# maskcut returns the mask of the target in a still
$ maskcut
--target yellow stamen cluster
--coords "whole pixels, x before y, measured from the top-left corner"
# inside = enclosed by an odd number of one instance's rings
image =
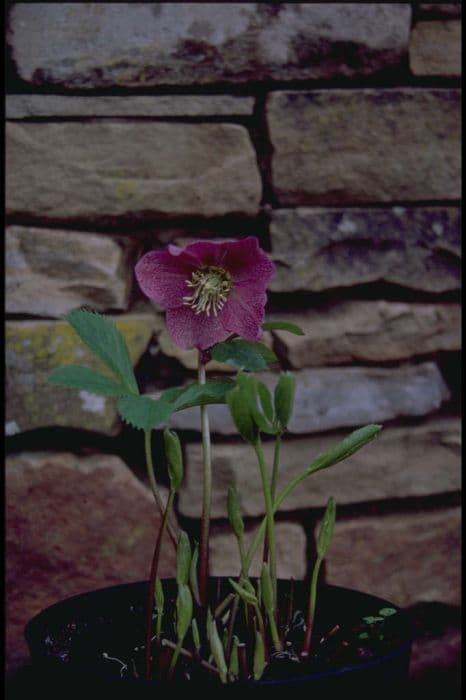
[[[206,313],[209,317],[212,312],[215,317],[223,307],[227,299],[232,286],[232,282],[231,275],[224,269],[211,265],[206,265],[193,272],[191,278],[186,284],[193,289],[192,295],[183,297],[184,304],[189,306],[194,310],[196,314]]]

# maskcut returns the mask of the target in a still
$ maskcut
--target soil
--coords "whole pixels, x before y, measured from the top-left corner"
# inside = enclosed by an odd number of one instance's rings
[[[286,631],[284,651],[271,654],[260,683],[278,682],[317,673],[324,674],[335,670],[366,665],[388,656],[398,647],[406,642],[407,624],[402,612],[386,601],[336,587],[324,586],[319,590],[316,617],[310,654],[306,659],[301,656],[304,623],[303,608],[299,601],[303,596],[303,584],[296,584],[293,596],[293,611],[290,615],[290,584],[280,581],[279,598],[282,602],[280,618]],[[79,672],[85,671],[112,681],[123,679],[144,679],[145,603],[146,583],[130,585],[125,594],[121,586],[108,589],[109,595],[102,591],[76,598],[74,607],[68,600],[52,607],[53,613],[41,629],[40,654],[49,660],[59,662],[62,667]],[[197,681],[218,684],[218,678],[201,668],[197,661],[181,656],[176,675],[178,681]],[[229,583],[220,579],[210,592],[214,608],[223,598]],[[166,648],[154,650],[154,655],[168,663],[171,652]],[[194,649],[189,634],[183,645],[188,649]],[[197,618],[201,632],[205,627],[198,610]],[[237,634],[246,642],[248,632],[244,629]],[[173,633],[165,629],[167,639],[174,639]],[[166,675],[155,670],[154,677]],[[248,658],[248,666],[252,669],[252,658]],[[201,656],[207,655],[201,648]]]

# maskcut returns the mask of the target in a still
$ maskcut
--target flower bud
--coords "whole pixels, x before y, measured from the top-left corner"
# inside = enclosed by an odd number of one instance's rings
[[[183,479],[183,465],[181,445],[177,434],[169,429],[164,429],[164,440],[165,452],[167,460],[167,465],[171,488],[173,491],[177,491]]]
[[[274,396],[275,412],[280,428],[284,431],[287,427],[292,414],[296,384],[296,378],[291,374],[287,372],[281,372],[278,382],[275,388]]]
[[[182,641],[184,638],[191,624],[193,608],[192,596],[189,587],[186,585],[182,584],[178,586],[178,594],[176,604],[177,621],[176,628],[178,641]]]
[[[191,556],[191,550],[189,538],[186,532],[182,530],[179,536],[177,546],[176,580],[178,584],[188,584],[190,572]]]
[[[228,491],[227,505],[229,521],[235,536],[239,539],[244,535],[244,523],[242,518],[238,494],[235,485],[231,485]]]

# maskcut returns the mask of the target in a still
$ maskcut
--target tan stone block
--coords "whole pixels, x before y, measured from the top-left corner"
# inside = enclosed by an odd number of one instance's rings
[[[410,68],[415,75],[441,75],[449,77],[461,77],[461,20],[451,20],[449,21],[429,21],[417,23],[413,29],[411,35],[409,54],[410,58]]]
[[[296,209],[275,210],[272,215],[271,228],[272,256],[277,265],[277,271],[271,282],[271,291],[288,292],[300,290],[317,291],[372,282],[387,282],[425,291],[438,292],[459,289],[461,285],[461,216],[458,207],[406,207],[397,206],[390,208],[341,208],[329,209],[300,207]]]
[[[8,40],[15,66],[21,79],[35,85],[60,85],[69,89],[89,90],[114,86],[131,87],[233,83],[265,79],[286,80],[369,74],[388,66],[398,65],[406,52],[410,29],[411,7],[409,3],[282,3],[272,6],[262,3],[218,3],[70,3],[59,7],[51,3],[15,3],[10,10]],[[341,45],[349,45],[354,49],[347,52],[341,50]]]
[[[280,314],[280,319],[298,324],[306,334],[302,337],[280,330],[272,331],[278,342],[277,350],[293,368],[351,363],[355,361],[362,362],[382,362],[402,359],[440,351],[455,351],[461,349],[461,307],[456,304],[433,304],[378,301],[346,301],[291,314]]]
[[[280,510],[286,512],[324,507],[329,496],[334,496],[338,506],[365,502],[429,496],[440,493],[452,493],[461,489],[461,428],[459,419],[433,419],[414,425],[384,428],[376,439],[344,461],[328,469],[317,472],[299,484],[283,503]],[[252,448],[241,443],[233,444],[222,443],[212,446],[213,475],[212,515],[216,518],[227,517],[226,500],[228,488],[235,482],[241,499],[243,515],[256,516],[264,513],[264,502],[258,465]],[[279,490],[301,473],[320,454],[334,446],[350,432],[282,441],[280,457]],[[186,450],[187,461],[186,476],[180,492],[179,507],[181,514],[190,517],[199,517],[202,498],[202,450],[200,445],[188,444]],[[264,447],[266,462],[270,468],[273,458],[273,444],[265,442]]]
[[[420,601],[434,601],[459,605],[461,600],[461,516],[459,508],[449,508],[444,510],[393,514],[358,518],[339,521],[337,517],[333,540],[326,557],[326,580],[330,583],[363,590],[384,597],[401,606],[411,605]]]
[[[306,573],[306,536],[303,527],[297,523],[279,522],[276,526],[277,554],[277,575],[282,578],[287,578],[303,579]],[[219,531],[219,526],[213,529],[210,541],[210,569],[213,576],[238,576],[240,569],[240,565],[237,541],[231,531]],[[262,561],[262,545],[258,550],[249,570],[252,576],[260,576]],[[245,533],[245,545],[247,550],[256,529],[247,529]]]
[[[280,203],[287,206],[314,205],[339,205],[350,203],[405,201],[452,200],[461,198],[460,158],[461,148],[460,91],[453,89],[396,88],[388,89],[291,91],[270,93],[267,102],[267,116],[273,148],[272,167],[272,183]]]
[[[134,245],[127,239],[118,239],[103,235],[24,226],[8,226],[6,230],[6,255],[5,259],[6,287],[6,313],[17,313],[59,318],[74,308],[86,306],[98,311],[117,310],[127,310],[133,278]]]
[[[148,578],[155,536],[161,519],[151,494],[118,457],[105,455],[81,457],[67,453],[23,453],[6,458],[6,489],[6,649],[7,665],[11,671],[28,660],[28,653],[22,630],[30,618],[46,607],[64,598],[94,589]],[[168,540],[162,554],[159,571],[163,577],[173,575],[175,570],[175,549]]]
[[[92,220],[126,216],[196,215],[210,216],[238,213],[256,214],[262,192],[255,154],[246,128],[235,124],[182,124],[124,120],[104,120],[100,121],[50,123],[8,122],[6,130],[6,207],[9,213],[40,217],[44,220],[88,219]]]

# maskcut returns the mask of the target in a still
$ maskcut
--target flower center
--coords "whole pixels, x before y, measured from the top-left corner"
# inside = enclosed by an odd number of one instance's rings
[[[221,310],[227,299],[232,286],[232,282],[231,275],[224,269],[211,265],[205,265],[192,273],[191,280],[185,283],[194,290],[190,296],[183,297],[184,304],[189,306],[194,310],[196,314],[203,312],[210,316],[211,311],[216,317],[219,310]]]

